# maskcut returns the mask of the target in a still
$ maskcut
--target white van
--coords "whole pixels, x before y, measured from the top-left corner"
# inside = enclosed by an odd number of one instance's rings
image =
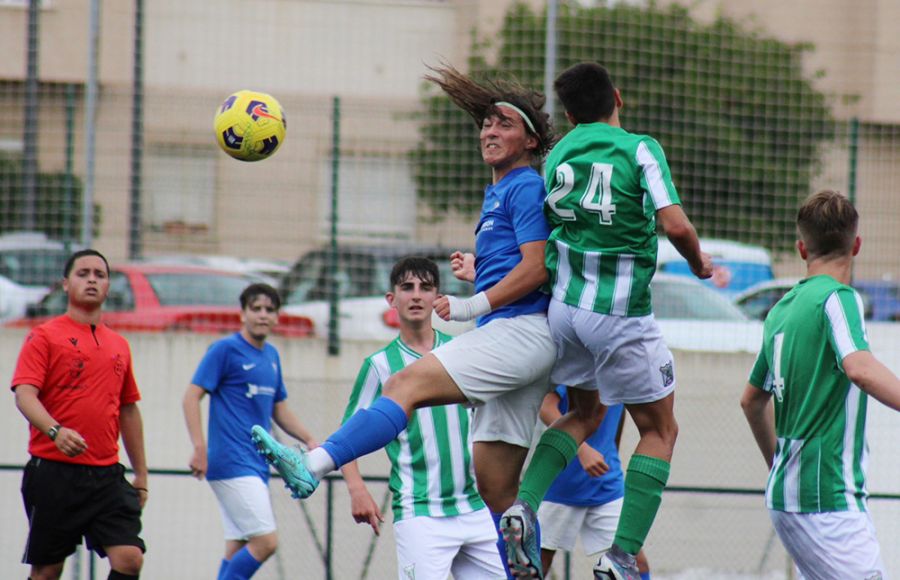
[[[713,278],[703,281],[708,285],[730,296],[762,281],[774,279],[770,253],[762,246],[750,245],[728,240],[702,238],[700,241],[701,249],[712,256],[714,267]],[[686,261],[678,252],[672,243],[665,238],[660,237],[657,264],[657,271],[678,275],[693,276]]]

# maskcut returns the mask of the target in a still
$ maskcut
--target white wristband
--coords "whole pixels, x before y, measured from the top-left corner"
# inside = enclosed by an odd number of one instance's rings
[[[486,296],[485,292],[480,292],[469,298],[463,299],[452,296],[448,296],[450,311],[449,316],[450,320],[463,322],[471,320],[489,313],[492,309],[489,301]]]

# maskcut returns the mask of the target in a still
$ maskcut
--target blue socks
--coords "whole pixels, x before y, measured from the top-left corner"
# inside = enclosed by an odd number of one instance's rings
[[[217,580],[223,580],[227,572],[230,561],[223,558],[221,562],[217,577]]]
[[[359,410],[322,444],[322,448],[331,456],[337,468],[384,447],[406,428],[408,421],[406,413],[401,406],[389,398],[383,396],[375,400],[368,409]]]
[[[514,580],[508,565],[505,540],[499,530],[500,518],[501,520],[503,514],[491,511],[491,516],[498,534],[497,548],[500,555],[501,562],[509,580]]]
[[[247,546],[245,546],[234,554],[224,573],[223,580],[246,580],[252,577],[261,566],[262,562],[257,561],[248,550]]]

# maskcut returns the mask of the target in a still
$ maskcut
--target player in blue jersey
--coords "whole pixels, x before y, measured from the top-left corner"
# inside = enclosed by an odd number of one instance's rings
[[[571,461],[550,487],[538,510],[538,518],[541,523],[541,558],[544,575],[548,575],[556,550],[572,552],[579,535],[586,554],[595,555],[609,549],[612,544],[621,511],[624,492],[624,477],[618,452],[618,446],[624,421],[624,405],[618,404],[608,408],[598,429],[579,446],[576,461]],[[546,425],[550,425],[569,410],[566,386],[559,386],[546,396],[540,410],[540,419]],[[636,556],[642,580],[650,580],[649,566],[642,549]]]
[[[419,407],[460,402],[476,406],[472,427],[474,466],[479,491],[496,518],[515,500],[519,477],[531,439],[541,401],[550,387],[549,374],[557,353],[545,318],[549,297],[539,289],[548,280],[543,255],[549,231],[542,209],[544,194],[543,180],[534,167],[553,141],[548,116],[541,111],[545,96],[506,81],[478,83],[450,67],[437,68],[426,78],[435,83],[479,125],[482,160],[491,168],[492,180],[485,191],[481,214],[476,230],[476,255],[454,253],[450,262],[456,277],[475,282],[476,294],[467,300],[443,295],[434,302],[435,312],[444,319],[460,321],[477,319],[477,327],[432,351],[390,377],[384,384],[383,395],[368,408],[357,412],[321,446],[304,457],[268,438],[262,430],[253,431],[259,447],[299,497],[309,497],[325,474],[390,443],[406,428],[409,417]]]
[[[277,549],[276,525],[268,491],[269,468],[247,437],[252,425],[261,425],[268,431],[273,420],[290,435],[312,447],[317,444],[289,407],[278,351],[265,341],[279,319],[280,297],[275,289],[265,284],[251,284],[240,295],[242,331],[214,342],[201,361],[183,399],[183,409],[193,449],[189,465],[193,475],[199,479],[206,477],[218,500],[224,528],[225,552],[218,575],[218,580],[250,578]],[[210,397],[208,445],[203,435],[200,401],[208,393]]]

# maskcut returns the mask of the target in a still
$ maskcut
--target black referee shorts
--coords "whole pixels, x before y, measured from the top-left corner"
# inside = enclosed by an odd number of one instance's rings
[[[137,492],[124,477],[125,469],[121,464],[101,467],[64,463],[33,457],[25,466],[21,490],[29,523],[29,532],[22,563],[38,565],[60,563],[73,553],[84,537],[88,548],[105,557],[104,546],[134,545],[145,551],[145,544],[139,536],[141,529],[141,510]]]

